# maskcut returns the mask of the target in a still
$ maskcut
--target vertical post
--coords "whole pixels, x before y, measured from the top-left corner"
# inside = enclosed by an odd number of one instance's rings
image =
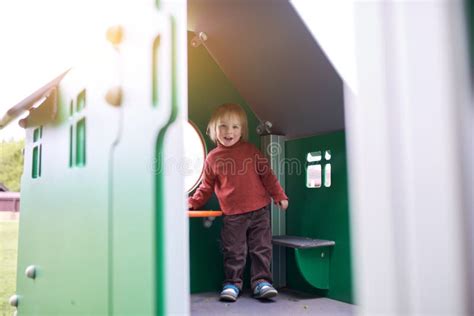
[[[261,152],[268,158],[270,166],[284,189],[285,189],[285,171],[284,167],[285,149],[285,141],[284,136],[276,135],[265,135],[261,137]],[[275,287],[281,287],[286,286],[286,251],[285,247],[275,245],[273,248],[272,267],[273,283]],[[279,206],[273,204],[270,206],[271,210],[271,214],[272,236],[285,235],[286,233],[286,213],[281,211]]]

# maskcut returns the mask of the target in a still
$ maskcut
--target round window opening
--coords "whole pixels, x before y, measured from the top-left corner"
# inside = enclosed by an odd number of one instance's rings
[[[198,129],[190,120],[185,126],[184,135],[184,157],[185,161],[183,171],[184,169],[185,181],[185,188],[188,193],[194,190],[199,184],[201,180],[204,169],[204,165],[206,153],[206,149],[205,142],[202,135]]]

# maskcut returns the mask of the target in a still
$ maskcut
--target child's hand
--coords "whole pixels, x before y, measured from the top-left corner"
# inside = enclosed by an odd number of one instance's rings
[[[288,207],[289,203],[288,204],[288,200],[280,200],[282,201],[278,202],[278,204],[281,208],[281,209],[285,211]]]
[[[191,210],[193,209],[193,205],[192,207],[191,203],[188,202],[188,209]]]

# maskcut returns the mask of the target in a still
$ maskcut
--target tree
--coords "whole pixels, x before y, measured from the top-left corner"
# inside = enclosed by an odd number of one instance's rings
[[[21,177],[23,170],[23,163],[24,159],[23,155],[24,145],[24,140],[15,141],[11,140],[12,141],[4,141],[0,142],[0,182],[10,189],[8,190],[19,192],[20,190],[20,183]]]

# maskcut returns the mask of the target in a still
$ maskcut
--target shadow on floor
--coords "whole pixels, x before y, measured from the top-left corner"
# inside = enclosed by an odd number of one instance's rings
[[[245,291],[235,303],[220,302],[218,298],[218,293],[201,293],[191,295],[191,313],[193,316],[202,315],[223,315],[227,314],[232,315],[270,315],[274,316],[279,315],[312,315],[343,316],[355,314],[355,306],[353,305],[323,297],[318,297],[286,289],[279,289],[279,294],[275,299],[262,301],[254,299],[249,291]]]

